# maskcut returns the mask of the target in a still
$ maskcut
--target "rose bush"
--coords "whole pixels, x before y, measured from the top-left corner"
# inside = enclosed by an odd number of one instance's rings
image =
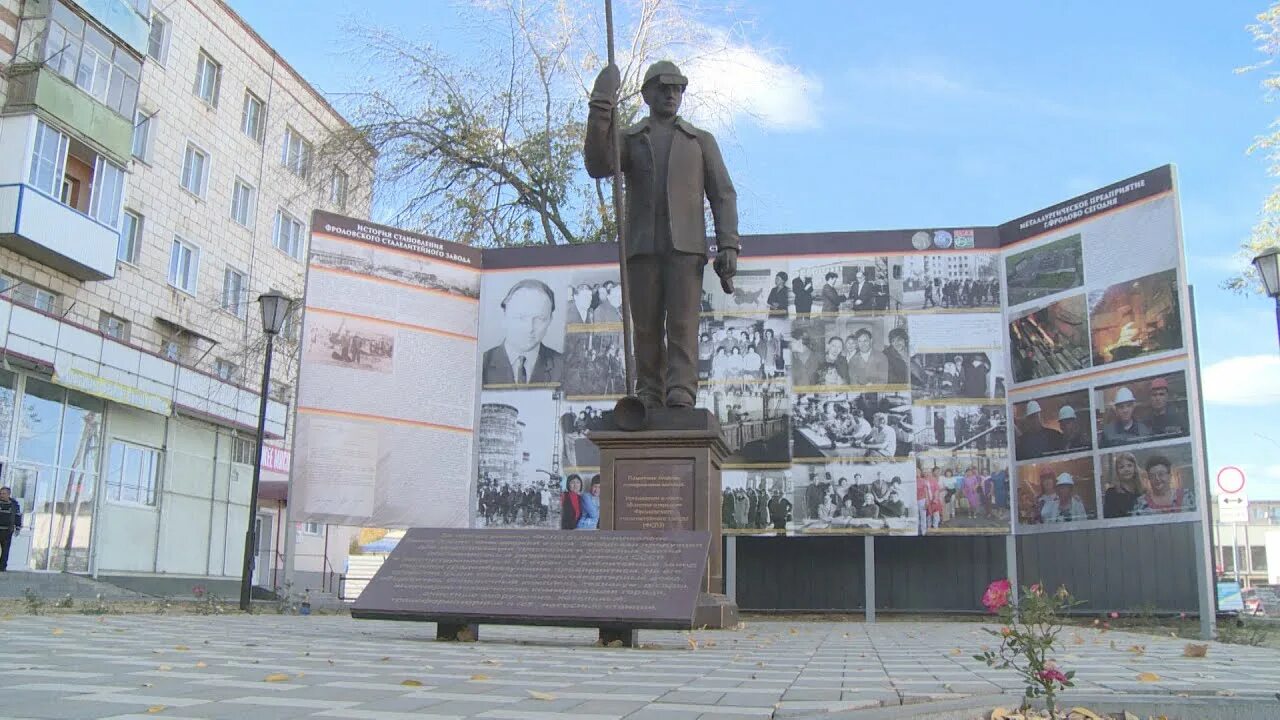
[[[990,583],[982,598],[982,604],[992,613],[998,615],[1004,625],[998,630],[983,628],[986,632],[1002,639],[999,651],[986,651],[974,657],[993,667],[1012,668],[1026,681],[1024,709],[1032,698],[1044,697],[1050,717],[1055,717],[1056,694],[1061,690],[1073,686],[1074,671],[1062,671],[1049,656],[1056,646],[1056,640],[1063,627],[1060,614],[1079,604],[1063,586],[1053,595],[1046,594],[1039,583],[1024,589],[1017,603],[1012,600],[1012,585],[1006,578]]]

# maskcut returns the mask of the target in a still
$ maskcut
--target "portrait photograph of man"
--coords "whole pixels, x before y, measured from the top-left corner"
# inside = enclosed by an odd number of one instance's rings
[[[564,315],[550,286],[542,280],[533,278],[514,279],[509,287],[501,289],[486,285],[485,292],[492,292],[501,300],[496,308],[484,308],[485,315],[496,321],[485,325],[498,328],[501,337],[481,339],[493,343],[484,351],[482,363],[482,383],[485,388],[554,387],[563,380],[564,362],[561,350],[564,338]]]
[[[1185,373],[1180,371],[1171,373],[1130,380],[1122,383],[1102,387],[1095,389],[1096,427],[1100,447],[1109,447],[1146,442],[1154,440],[1188,436],[1190,432]]]
[[[1091,450],[1093,443],[1087,420],[1089,413],[1089,390],[1080,390],[1074,392],[1038,398],[1014,404],[1015,426],[1015,455],[1017,460],[1026,460],[1061,454]]]

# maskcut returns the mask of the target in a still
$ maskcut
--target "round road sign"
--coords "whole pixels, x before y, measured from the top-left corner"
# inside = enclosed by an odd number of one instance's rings
[[[1226,466],[1221,468],[1217,475],[1216,481],[1219,488],[1224,494],[1233,495],[1237,494],[1243,491],[1246,479],[1243,471],[1236,467],[1232,466]]]

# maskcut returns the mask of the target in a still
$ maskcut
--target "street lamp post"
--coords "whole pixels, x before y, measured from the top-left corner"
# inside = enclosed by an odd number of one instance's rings
[[[1266,294],[1275,300],[1276,307],[1277,329],[1278,336],[1280,336],[1280,249],[1274,247],[1253,258],[1252,262],[1261,280]]]
[[[239,607],[243,611],[249,611],[251,604],[252,578],[256,556],[256,522],[258,491],[260,481],[265,435],[265,426],[274,338],[282,329],[292,302],[289,298],[275,291],[270,291],[259,296],[258,300],[262,314],[262,321],[266,342],[256,440],[257,447],[250,492],[248,522],[246,531]]]

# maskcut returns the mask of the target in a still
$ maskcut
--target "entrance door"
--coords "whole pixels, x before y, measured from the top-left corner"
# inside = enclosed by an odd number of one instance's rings
[[[23,527],[20,534],[12,539],[7,567],[8,571],[18,571],[45,568],[41,567],[32,568],[30,559],[33,538],[42,526],[45,531],[44,543],[36,543],[46,549],[47,556],[47,542],[48,522],[41,522],[41,516],[37,509],[38,505],[38,473],[33,469],[28,467],[12,466],[3,482],[11,487],[12,496],[18,500],[23,512]]]
[[[260,587],[270,587],[273,568],[272,537],[273,516],[269,514],[259,514],[255,520],[256,558],[253,579],[253,584]]]

